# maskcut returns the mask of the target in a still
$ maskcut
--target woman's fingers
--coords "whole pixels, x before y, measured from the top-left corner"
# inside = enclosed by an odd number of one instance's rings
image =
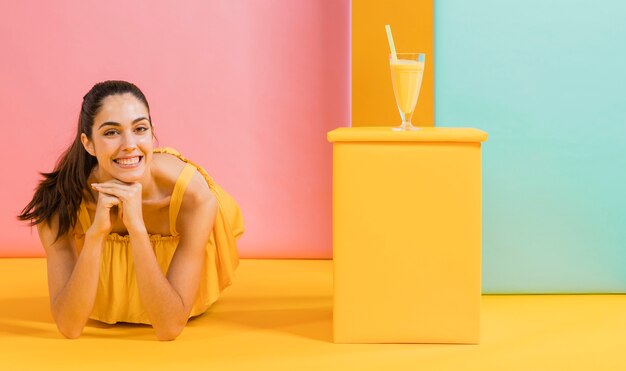
[[[120,205],[121,201],[119,198],[105,193],[100,192],[99,197],[99,204],[100,204],[105,207],[110,209],[114,206],[116,206]]]
[[[128,193],[126,188],[122,186],[123,187],[119,187],[111,184],[92,184],[92,187],[99,192],[118,197],[119,198],[126,198]]]
[[[92,187],[99,192],[103,192],[120,198],[126,200],[141,195],[141,184],[137,183],[129,184],[125,184],[115,180],[102,183],[96,183],[92,184]]]

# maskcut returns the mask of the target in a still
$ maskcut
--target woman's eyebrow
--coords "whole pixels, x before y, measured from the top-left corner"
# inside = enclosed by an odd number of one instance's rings
[[[103,123],[97,128],[99,129],[106,125],[117,126],[122,126],[120,123],[111,121],[108,121]],[[145,117],[141,117],[134,120],[133,120],[132,124],[134,124],[138,122],[143,120],[147,120],[150,121]]]

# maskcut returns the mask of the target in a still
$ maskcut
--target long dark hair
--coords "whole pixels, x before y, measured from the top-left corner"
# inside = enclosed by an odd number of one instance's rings
[[[77,213],[82,199],[84,190],[88,188],[87,181],[92,169],[97,165],[97,159],[86,151],[81,142],[81,134],[85,134],[91,141],[94,119],[101,108],[103,100],[108,96],[120,94],[130,93],[144,104],[149,112],[149,105],[144,95],[136,85],[125,81],[105,81],[94,85],[88,93],[84,96],[78,122],[76,135],[71,145],[60,156],[53,171],[48,173],[40,172],[44,179],[40,181],[30,202],[16,218],[23,221],[29,220],[32,227],[43,222],[49,223],[54,216],[58,214],[58,229],[55,241],[74,227],[78,217]],[[149,118],[151,125],[153,121]]]

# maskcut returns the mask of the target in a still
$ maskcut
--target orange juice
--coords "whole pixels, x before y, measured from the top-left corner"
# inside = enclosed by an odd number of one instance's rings
[[[400,112],[405,116],[408,122],[415,108],[419,94],[423,76],[424,68],[424,62],[415,60],[398,59],[390,61],[390,65],[393,87],[396,100]]]

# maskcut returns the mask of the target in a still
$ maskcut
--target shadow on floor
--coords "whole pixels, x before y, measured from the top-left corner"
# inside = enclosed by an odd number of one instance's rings
[[[188,327],[219,325],[221,322],[266,331],[276,331],[323,342],[332,342],[332,297],[328,296],[260,296],[256,297],[231,297],[214,305],[204,314],[189,320]],[[0,300],[0,337],[3,332],[8,334],[60,339],[64,337],[58,332],[50,311],[48,297],[31,297],[29,298],[13,298]],[[125,340],[155,340],[154,330],[148,325],[126,323],[108,324],[89,319],[85,327],[82,337],[127,339]]]
[[[49,301],[48,297],[31,297],[27,298],[12,298],[0,300],[0,337],[4,333],[11,336],[18,335],[42,338],[57,339],[65,339],[58,330],[50,312]],[[119,323],[112,325],[89,319],[81,337],[112,338],[134,340],[154,340],[155,336],[151,326],[138,324]],[[109,332],[100,330],[114,328],[116,330]],[[136,327],[137,331],[127,331]]]
[[[303,296],[275,297],[264,296],[255,297],[229,298],[223,302],[217,304],[207,313],[196,321],[208,321],[225,322],[256,329],[285,332],[298,336],[325,342],[332,342],[332,296],[312,296]]]
[[[4,332],[16,335],[22,335],[39,337],[44,338],[58,338],[58,333],[49,309],[49,301],[48,297],[28,297],[24,298],[12,298],[0,300],[0,334]]]

